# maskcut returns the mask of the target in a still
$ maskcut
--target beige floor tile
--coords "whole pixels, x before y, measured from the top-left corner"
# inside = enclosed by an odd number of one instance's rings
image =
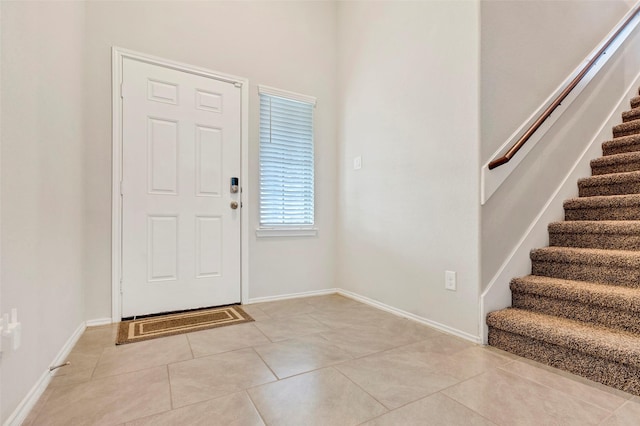
[[[306,302],[313,306],[318,310],[326,310],[347,309],[359,306],[362,306],[362,304],[352,299],[336,294],[329,295],[310,297],[306,299]]]
[[[117,325],[110,325],[106,326],[92,327],[87,328],[74,347],[65,361],[71,364],[57,369],[52,377],[51,386],[62,386],[84,382],[90,380],[94,370],[105,348],[114,348],[117,331]]]
[[[126,426],[171,426],[178,425],[201,426],[254,426],[264,425],[257,411],[246,392],[241,392],[191,405],[133,421],[126,424]]]
[[[384,413],[385,408],[345,377],[332,368],[326,368],[258,387],[249,389],[249,393],[256,406],[267,424],[283,426],[290,425],[294,426],[333,425],[355,425]]]
[[[258,346],[254,348],[262,358],[280,379],[294,375],[314,370],[348,360],[352,358],[348,353],[319,336],[314,335]]]
[[[272,341],[279,341],[321,332],[329,331],[330,329],[307,314],[286,318],[278,318],[255,323],[255,326]]]
[[[459,382],[456,378],[444,371],[437,369],[429,363],[428,356],[396,350],[371,355],[334,366],[388,408],[393,409],[422,398]]]
[[[361,304],[354,307],[342,307],[329,310],[319,310],[309,314],[312,317],[328,327],[333,328],[344,328],[358,326],[371,326],[375,327],[385,321],[397,321],[399,317],[389,313]]]
[[[267,343],[271,341],[252,323],[241,324],[211,329],[187,334],[187,337],[193,353],[194,357],[198,357],[240,349]]]
[[[256,304],[253,304],[249,305],[243,305],[241,306],[244,311],[248,314],[256,321],[261,321],[266,320],[271,318],[270,316],[263,311]]]
[[[632,399],[633,395],[629,393],[588,379],[574,374],[564,370],[558,369],[536,361],[525,358],[518,357],[514,355],[515,356],[514,360],[533,366],[538,369],[541,369],[566,378],[573,381],[581,383],[585,385],[619,397],[626,400]]]
[[[404,406],[363,424],[367,426],[395,426],[399,425],[408,426],[422,426],[426,425],[435,426],[452,426],[456,425],[475,426],[491,426],[495,424],[484,418],[472,410],[440,393],[430,396]]]
[[[608,411],[585,402],[575,399],[564,393],[502,370],[496,369],[446,389],[443,393],[477,412],[495,423],[503,425],[539,425],[543,424],[566,425],[596,425],[609,415]]]
[[[461,381],[472,377],[492,369],[506,364],[513,361],[509,358],[505,357],[487,350],[480,346],[471,344],[464,349],[450,353],[443,353],[428,340],[394,349],[388,353],[401,353],[410,354],[419,359],[430,369],[434,371],[443,371],[447,374]],[[444,343],[457,338],[449,337],[446,339],[436,339],[446,347],[450,348],[454,347]]]
[[[171,409],[169,384],[166,365],[131,373],[95,380],[77,385],[54,388],[50,396],[35,421],[33,425],[113,425]]]
[[[429,352],[429,353],[445,355],[449,356],[461,351],[471,348],[478,347],[478,345],[454,336],[448,335],[442,333],[432,338],[426,339],[420,342],[415,345],[416,350],[420,350],[422,352]]]
[[[310,313],[315,312],[315,308],[313,306],[306,302],[306,298],[300,298],[298,299],[290,299],[281,301],[260,303],[255,305],[261,310],[272,318],[279,318],[297,316]]]
[[[223,396],[242,391],[248,388],[277,380],[273,374],[254,350],[249,348],[190,360],[169,365],[170,380],[171,384],[173,407],[176,408],[202,401]]]
[[[360,330],[353,328],[342,328],[318,334],[332,344],[356,358],[387,350],[395,347],[395,345],[383,338],[384,334],[374,330]]]
[[[53,392],[53,388],[50,386],[45,389],[45,390],[27,416],[23,422],[21,426],[28,426],[37,425],[36,420],[39,414],[49,398]]]
[[[640,403],[629,401],[617,410],[600,425],[604,426],[638,426],[640,423]]]
[[[601,388],[593,386],[563,375],[560,375],[555,372],[526,363],[515,361],[511,363],[503,366],[501,368],[512,373],[565,393],[583,401],[590,403],[610,411],[614,411],[625,403],[626,399],[611,392],[606,390],[604,386]]]
[[[71,373],[62,375],[54,375],[51,379],[49,386],[53,388],[62,386],[66,386],[85,382],[90,381],[93,375],[94,368],[84,369],[86,370],[73,369]],[[73,364],[67,367],[73,368]]]
[[[352,328],[358,330],[364,333],[371,332],[377,334],[379,338],[394,346],[398,346],[405,345],[428,339],[440,337],[444,337],[444,334],[435,329],[411,320],[393,316],[377,322],[364,325],[357,325]]]
[[[161,338],[105,348],[92,376],[96,378],[120,374],[189,359],[193,357],[186,335],[182,335],[170,336]]]

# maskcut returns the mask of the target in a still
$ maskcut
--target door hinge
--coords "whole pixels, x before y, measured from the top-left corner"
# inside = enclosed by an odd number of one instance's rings
[[[242,83],[238,82],[235,82],[233,83],[236,88],[240,88],[242,87]]]
[[[122,196],[124,195],[123,190],[124,192],[123,187],[123,181],[120,181],[120,195]]]
[[[123,294],[123,281],[121,276],[120,281],[120,294]]]
[[[123,98],[124,98],[123,91],[123,83],[120,83],[120,97]]]

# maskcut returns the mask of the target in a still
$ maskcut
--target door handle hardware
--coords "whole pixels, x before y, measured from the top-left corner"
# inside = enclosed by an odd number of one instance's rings
[[[239,205],[237,201],[232,201],[230,204],[231,209],[235,210],[236,209],[237,209]]]
[[[239,181],[237,177],[231,177],[230,182],[230,193],[238,193],[239,189]]]

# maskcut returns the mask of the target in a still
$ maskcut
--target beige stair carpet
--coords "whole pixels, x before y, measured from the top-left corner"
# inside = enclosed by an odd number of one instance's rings
[[[578,180],[579,197],[564,202],[565,221],[549,224],[549,246],[531,251],[532,275],[511,280],[512,308],[490,313],[486,318],[489,329],[489,344],[524,357],[530,358],[636,395],[640,395],[640,95],[631,99],[631,110],[622,113],[622,123],[613,127],[613,139],[602,144],[603,157],[591,161],[592,176]]]

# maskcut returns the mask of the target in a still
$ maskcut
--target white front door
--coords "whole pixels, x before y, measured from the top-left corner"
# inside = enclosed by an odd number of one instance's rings
[[[240,192],[231,193],[230,178],[240,176],[241,118],[241,90],[231,83],[130,59],[125,57],[123,62],[122,209],[122,317],[229,304],[240,302]]]

